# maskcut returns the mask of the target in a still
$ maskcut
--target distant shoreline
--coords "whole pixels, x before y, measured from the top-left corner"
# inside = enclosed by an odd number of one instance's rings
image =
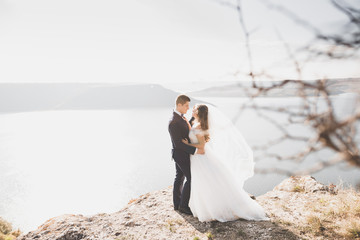
[[[112,110],[119,109],[164,108],[173,107],[174,101],[179,92],[168,89],[158,84],[147,84],[135,83],[131,84],[103,83],[0,83],[0,114],[5,113],[11,113],[35,111],[62,110],[93,110],[97,109]],[[224,85],[206,88],[206,83],[203,90],[190,92],[186,93],[193,99],[192,104],[200,102],[196,97],[245,98],[249,97],[244,93],[244,88],[252,82],[245,82],[230,84],[224,82]],[[328,87],[331,96],[338,96],[344,93],[353,93],[360,88],[360,78],[353,79],[344,79],[328,80]],[[269,91],[267,95],[260,95],[259,98],[271,98],[292,97],[297,96],[297,86],[290,84],[285,87]],[[312,91],[307,93],[310,96],[315,95]]]

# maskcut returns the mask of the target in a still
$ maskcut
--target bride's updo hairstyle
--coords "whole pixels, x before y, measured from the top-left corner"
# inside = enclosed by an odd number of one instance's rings
[[[206,105],[202,104],[198,105],[197,106],[197,113],[200,124],[200,126],[203,131],[207,131],[209,129],[208,118],[208,107]],[[208,142],[210,139],[209,134],[207,133],[203,136],[205,137],[205,141]]]

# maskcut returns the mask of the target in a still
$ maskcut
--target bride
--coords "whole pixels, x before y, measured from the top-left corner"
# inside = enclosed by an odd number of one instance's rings
[[[203,104],[194,106],[193,111],[193,115],[195,122],[189,134],[192,145],[187,140],[183,140],[184,143],[195,147],[205,149],[205,154],[201,155],[199,154],[191,155],[191,171],[192,179],[189,205],[193,215],[201,221],[209,221],[216,220],[222,222],[235,220],[240,218],[248,220],[268,220],[262,207],[248,195],[243,188],[244,181],[253,175],[254,165],[252,151],[245,141],[240,133],[229,119],[213,106]]]

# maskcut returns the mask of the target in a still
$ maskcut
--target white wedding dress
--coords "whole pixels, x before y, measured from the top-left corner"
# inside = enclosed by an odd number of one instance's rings
[[[205,155],[196,154],[191,156],[191,190],[189,206],[194,216],[198,218],[200,222],[216,220],[222,222],[235,220],[240,218],[248,220],[268,220],[263,208],[255,201],[243,190],[243,184],[246,179],[253,175],[253,171],[254,165],[252,157],[252,152],[241,135],[232,123],[216,109],[210,106],[209,111],[209,126],[210,140],[205,146]],[[198,143],[196,134],[205,134],[205,132],[193,126],[189,134],[190,139],[192,143]]]

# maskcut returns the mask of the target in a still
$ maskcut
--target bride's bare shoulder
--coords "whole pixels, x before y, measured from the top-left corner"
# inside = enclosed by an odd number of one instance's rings
[[[198,122],[194,122],[194,124],[192,126],[193,129],[201,129],[200,123]]]

